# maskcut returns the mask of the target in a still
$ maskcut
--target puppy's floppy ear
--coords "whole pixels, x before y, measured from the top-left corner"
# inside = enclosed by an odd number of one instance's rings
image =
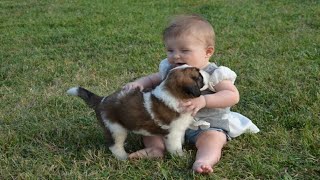
[[[191,95],[193,97],[199,97],[201,94],[199,87],[197,84],[198,83],[194,83],[191,85],[184,86],[183,90],[184,90],[186,94]]]
[[[201,73],[199,73],[199,76],[196,80],[197,85],[201,92],[202,87],[204,87],[205,86],[204,79]]]

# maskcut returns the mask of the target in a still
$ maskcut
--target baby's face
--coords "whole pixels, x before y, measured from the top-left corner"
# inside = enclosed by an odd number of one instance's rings
[[[205,67],[209,62],[209,58],[210,58],[213,52],[213,47],[207,47],[203,42],[193,36],[185,36],[181,37],[175,38],[165,40],[165,44],[167,53],[167,58],[170,64],[174,65],[176,68],[176,66],[180,66],[186,64],[201,69]]]

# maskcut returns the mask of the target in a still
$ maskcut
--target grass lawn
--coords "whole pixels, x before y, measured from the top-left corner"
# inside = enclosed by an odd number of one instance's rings
[[[209,0],[145,1],[121,0],[117,1],[105,0],[73,0],[69,1],[55,0],[2,0],[0,4],[0,148],[0,179],[223,179],[319,179],[320,175],[320,11],[320,2],[316,0]],[[69,87],[81,85],[101,95],[109,94],[135,78],[158,71],[158,62],[166,56],[160,35],[170,16],[183,13],[194,13],[201,14],[213,24],[217,36],[215,56],[210,60],[220,65],[228,66],[238,74],[236,84],[241,94],[241,101],[232,109],[249,117],[262,131],[256,135],[245,134],[229,142],[224,149],[221,161],[215,168],[213,173],[207,176],[194,174],[190,169],[194,159],[195,151],[193,147],[185,146],[187,155],[181,158],[168,156],[161,160],[117,161],[104,144],[103,134],[91,110],[79,99],[65,95]],[[125,149],[131,152],[143,147],[139,136],[131,135]]]

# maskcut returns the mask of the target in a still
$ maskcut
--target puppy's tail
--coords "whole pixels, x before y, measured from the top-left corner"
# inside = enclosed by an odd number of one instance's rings
[[[95,109],[100,103],[102,99],[103,98],[81,87],[72,87],[74,88],[70,88],[67,92],[67,94],[80,97],[80,98],[84,100],[88,106]]]

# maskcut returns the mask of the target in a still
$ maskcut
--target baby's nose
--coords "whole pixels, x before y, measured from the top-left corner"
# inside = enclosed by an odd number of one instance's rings
[[[175,53],[174,56],[175,59],[181,58],[180,57],[179,53]]]

